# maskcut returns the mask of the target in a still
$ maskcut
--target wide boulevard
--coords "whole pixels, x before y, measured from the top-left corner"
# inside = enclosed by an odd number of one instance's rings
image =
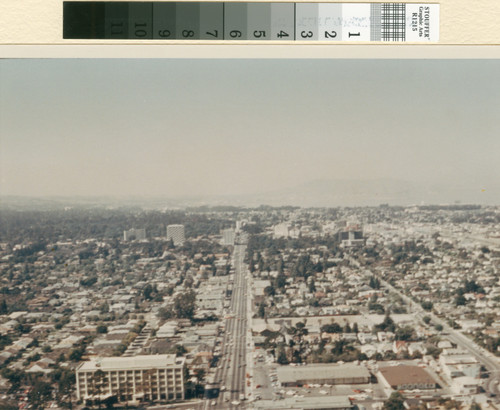
[[[220,383],[220,393],[217,398],[203,400],[203,409],[214,408],[243,408],[248,395],[246,391],[246,377],[247,313],[247,282],[245,278],[247,271],[244,261],[246,245],[238,244],[234,247],[233,259],[234,273],[233,289],[227,314],[225,320],[225,330],[222,343],[222,350],[215,376],[215,381]]]

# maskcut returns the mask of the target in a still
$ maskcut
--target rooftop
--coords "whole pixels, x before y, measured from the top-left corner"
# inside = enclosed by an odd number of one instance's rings
[[[423,369],[417,366],[399,365],[397,366],[391,366],[385,367],[380,369],[380,372],[386,380],[391,386],[395,386],[409,384],[436,384],[436,381]]]
[[[292,398],[287,398],[275,401],[267,400],[258,401],[253,403],[254,408],[259,409],[300,409],[305,410],[322,409],[320,410],[329,409],[344,409],[353,407],[348,397],[340,396],[337,397],[333,396],[326,396],[322,397]]]
[[[293,367],[295,366],[281,366],[277,368],[278,377],[281,383],[294,382],[300,380],[310,380],[360,377],[365,378],[369,378],[370,374],[366,367],[349,364],[343,365],[310,365]]]
[[[81,371],[95,371],[99,369],[104,371],[123,370],[159,369],[172,366],[184,364],[184,358],[177,358],[175,354],[163,354],[161,355],[140,355],[132,357],[115,357],[93,358],[92,360],[82,363],[78,370]]]

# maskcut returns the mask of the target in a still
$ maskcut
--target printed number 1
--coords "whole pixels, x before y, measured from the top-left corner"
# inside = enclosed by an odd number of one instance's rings
[[[135,36],[139,38],[143,38],[147,36],[147,32],[146,30],[147,24],[145,23],[135,23]],[[143,26],[144,28],[142,28]]]

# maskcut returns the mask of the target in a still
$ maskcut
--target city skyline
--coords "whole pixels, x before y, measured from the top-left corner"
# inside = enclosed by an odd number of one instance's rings
[[[293,192],[302,188],[315,197],[311,186],[321,181],[354,181],[397,181],[393,190],[404,184],[418,187],[400,195],[416,202],[423,188],[431,186],[442,193],[438,200],[444,202],[462,201],[489,204],[500,204],[500,165],[496,159],[500,146],[496,109],[500,100],[499,62],[486,60],[93,60],[1,60],[0,67],[1,196],[200,196],[245,196]]]

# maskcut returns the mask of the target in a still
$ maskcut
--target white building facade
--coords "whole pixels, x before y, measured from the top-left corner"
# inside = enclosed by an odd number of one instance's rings
[[[146,231],[144,228],[140,229],[131,228],[133,229],[125,230],[123,234],[124,236],[124,241],[137,240],[142,240],[146,239]]]
[[[222,230],[222,245],[231,246],[233,246],[235,242],[235,233],[234,229],[226,229]]]
[[[184,244],[185,238],[185,230],[184,225],[178,224],[174,224],[172,225],[168,225],[167,228],[167,240],[172,240],[175,246]]]
[[[126,401],[152,401],[183,400],[185,396],[184,377],[184,371],[185,359],[172,354],[165,354],[161,355],[140,355],[132,357],[117,357],[95,358],[79,365],[76,371],[76,391],[78,400],[103,399],[114,396],[121,402]]]

